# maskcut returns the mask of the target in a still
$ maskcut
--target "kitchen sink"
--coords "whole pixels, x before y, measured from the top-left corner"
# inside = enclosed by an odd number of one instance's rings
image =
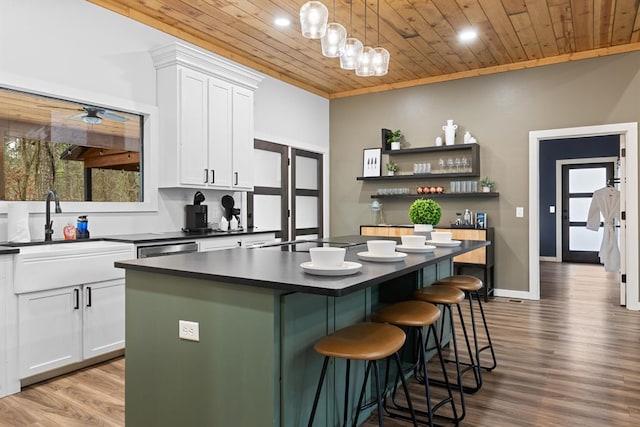
[[[69,286],[73,286],[120,278],[124,277],[124,270],[114,268],[114,262],[124,260],[136,258],[134,245],[130,243],[114,242],[97,240],[74,242],[59,244],[43,244],[20,246],[20,253],[14,256],[14,290],[16,294]]]

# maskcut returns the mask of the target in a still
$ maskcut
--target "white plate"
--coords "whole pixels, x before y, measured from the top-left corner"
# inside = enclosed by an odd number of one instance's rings
[[[361,252],[356,255],[361,259],[368,261],[385,262],[394,262],[403,260],[408,254],[400,252],[396,252],[390,256],[385,256],[375,255],[367,251],[368,252]]]
[[[302,263],[300,266],[305,272],[315,275],[330,276],[334,276],[349,275],[354,274],[361,270],[362,264],[354,262],[345,261],[341,267],[335,268],[328,268],[322,267],[322,268],[314,266],[311,261]]]
[[[396,249],[402,252],[413,253],[424,253],[433,252],[433,251],[436,247],[437,246],[427,245],[423,245],[418,247],[412,246],[396,245]]]
[[[453,247],[461,245],[461,241],[457,240],[452,240],[444,242],[435,241],[431,240],[428,240],[427,243],[438,247]]]

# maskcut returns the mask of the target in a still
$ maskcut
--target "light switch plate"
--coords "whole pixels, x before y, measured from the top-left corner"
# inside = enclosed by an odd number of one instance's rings
[[[199,341],[199,323],[190,321],[179,320],[179,338],[182,339],[194,341]]]
[[[549,206],[549,213],[554,214],[555,212],[555,206]]]
[[[516,216],[517,218],[521,218],[524,217],[524,208],[522,207],[516,207]]]

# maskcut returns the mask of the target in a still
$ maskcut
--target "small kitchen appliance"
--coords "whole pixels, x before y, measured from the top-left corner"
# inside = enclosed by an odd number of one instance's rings
[[[224,209],[224,214],[223,218],[227,220],[229,226],[233,223],[237,226],[231,229],[235,230],[242,229],[242,227],[240,224],[240,209],[234,207],[235,205],[235,201],[233,197],[228,195],[224,195],[221,200],[221,203]],[[225,231],[228,230],[221,225],[220,228]]]
[[[194,196],[194,200],[192,205],[185,205],[186,217],[186,227],[182,231],[193,233],[202,233],[211,231],[211,229],[208,225],[208,206],[200,204],[206,199],[200,191],[197,191]]]

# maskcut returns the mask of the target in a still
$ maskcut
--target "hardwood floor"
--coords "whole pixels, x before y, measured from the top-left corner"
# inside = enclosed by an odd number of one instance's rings
[[[485,305],[499,366],[493,371],[484,373],[482,389],[473,395],[466,395],[467,414],[461,425],[480,427],[484,426],[509,427],[547,426],[580,427],[600,426],[615,427],[638,426],[640,418],[640,313],[629,311],[618,305],[618,289],[614,275],[605,273],[601,266],[575,264],[541,263],[541,301],[525,301],[497,298]],[[124,359],[117,360],[26,388],[21,393],[0,399],[0,426],[122,426],[124,422]],[[412,424],[404,421],[384,419],[387,427],[404,427]],[[421,387],[415,383],[410,385],[413,395],[421,392]],[[378,424],[375,418],[371,418],[363,425],[370,427]]]
[[[20,393],[0,399],[0,427],[29,426],[42,427],[124,426],[124,358],[119,358],[105,363],[24,388]]]

